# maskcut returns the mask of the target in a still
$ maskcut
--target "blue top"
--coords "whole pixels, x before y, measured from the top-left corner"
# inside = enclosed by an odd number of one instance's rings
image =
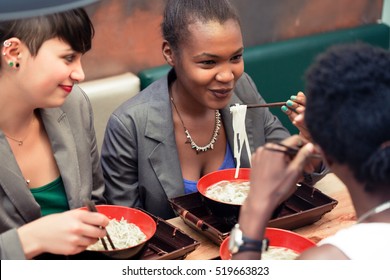
[[[224,160],[222,164],[219,168],[218,170],[221,170],[231,168],[236,168],[234,159],[233,154],[230,148],[230,146],[227,142],[226,149],[226,151]],[[197,181],[192,181],[184,179],[183,178],[184,184],[184,190],[185,194],[187,194],[192,193],[197,191]]]

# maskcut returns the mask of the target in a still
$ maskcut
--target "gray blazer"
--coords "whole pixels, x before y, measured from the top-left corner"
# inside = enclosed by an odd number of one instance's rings
[[[93,115],[91,106],[88,98],[77,85],[61,108],[40,109],[39,111],[52,146],[53,152],[63,180],[70,208],[73,209],[83,206],[82,202],[83,198],[91,198],[100,203],[104,203],[103,195],[104,187],[93,122]],[[16,230],[20,226],[32,221],[40,217],[40,207],[27,187],[24,179],[6,139],[2,131],[0,131],[0,234],[0,253],[1,259],[21,259],[25,258]]]
[[[184,194],[184,184],[175,139],[172,112],[169,97],[167,76],[154,83],[134,97],[121,105],[111,116],[108,123],[102,148],[102,166],[106,187],[104,195],[109,203],[133,207],[140,207],[155,215],[166,219],[175,217],[167,199]],[[246,127],[251,153],[258,147],[269,141],[278,141],[289,136],[288,132],[279,121],[268,109],[259,108],[247,110]],[[249,75],[244,74],[237,83],[231,103],[264,103]],[[229,107],[222,109],[221,113],[229,144],[233,148],[233,135],[232,118]],[[250,161],[244,148],[241,158],[241,167],[250,167]]]

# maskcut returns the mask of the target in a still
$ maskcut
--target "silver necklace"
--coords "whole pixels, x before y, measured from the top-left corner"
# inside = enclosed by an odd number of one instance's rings
[[[188,130],[185,126],[182,118],[177,108],[173,98],[174,97],[170,96],[171,101],[174,107],[183,126],[185,134],[186,134],[187,141],[184,143],[190,143],[192,149],[196,150],[197,153],[201,152],[205,152],[209,150],[210,148],[211,150],[214,148],[214,144],[217,140],[219,133],[219,132],[221,125],[221,119],[220,115],[219,110],[215,110],[215,125],[213,134],[210,141],[207,145],[203,146],[199,146],[195,143]]]
[[[357,221],[357,223],[359,223],[367,219],[367,218],[379,213],[383,212],[388,209],[390,209],[390,200],[383,203],[368,211],[362,215],[361,215]]]

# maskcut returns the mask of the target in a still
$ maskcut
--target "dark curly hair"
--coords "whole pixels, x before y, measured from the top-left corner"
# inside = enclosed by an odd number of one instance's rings
[[[382,188],[390,185],[390,51],[363,43],[353,43],[355,44],[337,45],[332,47],[318,57],[306,73],[306,85],[307,105],[305,115],[305,121],[313,139],[323,150],[326,154],[339,163],[348,165],[357,180],[365,185],[367,191],[372,191],[376,188]]]
[[[240,25],[240,21],[237,12],[228,0],[168,0],[165,7],[163,21],[161,25],[162,32],[164,39],[168,41],[174,51],[179,51],[179,45],[184,41],[189,34],[188,26],[193,23],[199,21],[203,23],[214,20],[223,23],[231,19],[235,20]]]

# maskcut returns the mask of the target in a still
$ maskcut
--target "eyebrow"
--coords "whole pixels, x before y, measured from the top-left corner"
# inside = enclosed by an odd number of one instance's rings
[[[199,58],[203,56],[206,56],[214,58],[219,58],[220,56],[214,54],[210,54],[210,53],[205,52],[203,53],[202,53],[198,55],[196,55],[193,57],[194,59]],[[241,52],[243,52],[244,48],[245,47],[240,47],[238,50],[233,53],[233,55],[235,55]]]

